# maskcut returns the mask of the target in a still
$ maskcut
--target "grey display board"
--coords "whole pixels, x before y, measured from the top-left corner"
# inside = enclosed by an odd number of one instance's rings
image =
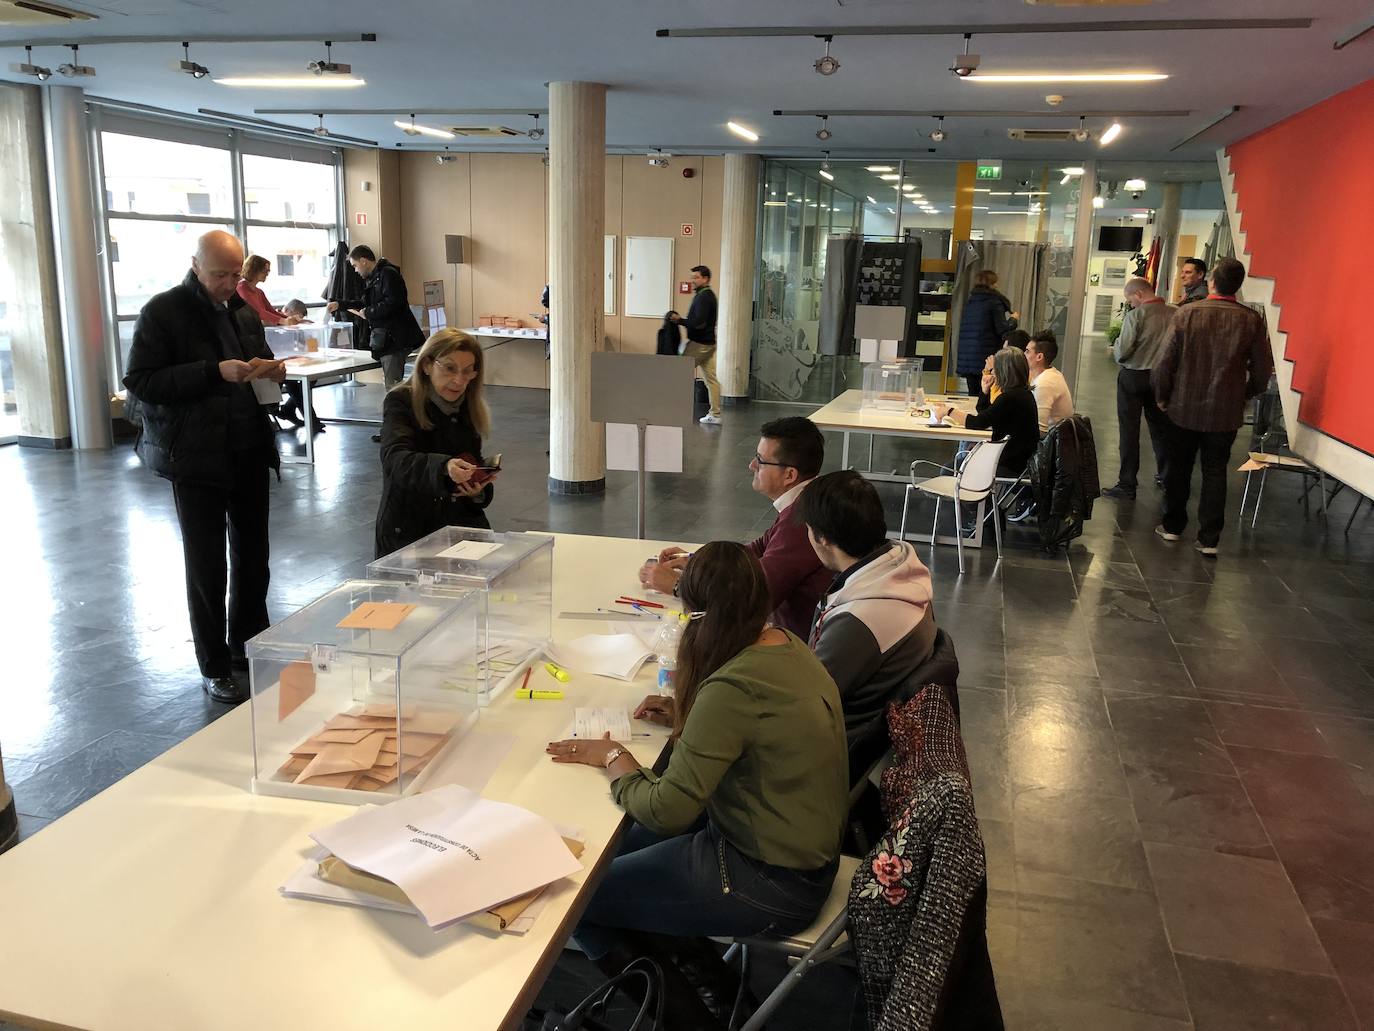
[[[599,422],[688,427],[693,424],[694,364],[692,357],[598,352],[591,355],[591,419]]]

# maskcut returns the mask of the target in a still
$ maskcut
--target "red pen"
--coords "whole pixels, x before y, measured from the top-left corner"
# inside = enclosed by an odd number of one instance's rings
[[[666,607],[662,604],[647,600],[634,598],[627,596],[621,596],[616,601],[617,604],[641,605],[652,608],[661,609]]]
[[[532,666],[527,668],[522,683],[521,690],[524,690],[528,688],[528,684],[532,671]]]

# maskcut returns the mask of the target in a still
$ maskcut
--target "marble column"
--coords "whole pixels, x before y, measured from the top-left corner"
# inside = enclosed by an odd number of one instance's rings
[[[605,491],[605,434],[603,425],[590,420],[590,356],[603,348],[603,300],[605,201],[605,84],[585,82],[552,82],[549,86],[550,107],[549,234],[550,314],[550,494],[596,494]]]
[[[1161,188],[1161,204],[1155,213],[1154,234],[1161,242],[1157,290],[1160,296],[1168,298],[1173,281],[1178,252],[1178,241],[1181,224],[1181,183],[1164,183]]]
[[[722,212],[721,265],[716,271],[719,302],[716,367],[725,405],[747,401],[749,394],[750,355],[753,321],[753,302],[757,263],[756,259],[759,179],[761,162],[757,155],[729,153],[725,155]]]
[[[74,86],[47,86],[44,91],[44,115],[53,234],[56,246],[60,306],[73,444],[78,449],[109,450],[112,446],[110,388],[99,270],[100,257],[93,228],[96,222],[84,90]]]

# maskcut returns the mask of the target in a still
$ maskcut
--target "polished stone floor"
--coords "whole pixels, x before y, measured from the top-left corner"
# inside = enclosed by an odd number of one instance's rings
[[[924,549],[935,576],[937,618],[953,634],[960,656],[964,727],[990,867],[990,939],[1008,1026],[1019,1031],[1076,1027],[1135,1029],[1374,1028],[1374,524],[1363,515],[1345,537],[1350,497],[1333,502],[1330,529],[1304,517],[1297,482],[1270,481],[1258,530],[1237,525],[1240,477],[1236,476],[1219,560],[1153,538],[1158,499],[1147,489],[1133,505],[1102,501],[1068,556],[1042,557],[1023,530],[1013,529],[1000,569],[991,550],[972,555],[961,580],[950,548]],[[0,449],[0,528],[6,541],[0,740],[27,836],[223,713],[199,694],[185,611],[179,546],[168,485],[141,470],[127,443],[104,455]],[[317,466],[287,466],[273,491],[271,615],[278,619],[346,576],[359,575],[371,555],[373,518],[381,480],[366,427],[333,426],[320,439]],[[772,509],[749,490],[747,467],[762,420],[805,410],[759,404],[728,412],[725,427],[689,429],[685,474],[651,476],[649,536],[689,541],[749,537],[771,522]],[[546,491],[547,394],[500,387],[490,391],[506,470],[491,515],[494,526],[632,536],[636,494],[631,473],[610,473],[605,497],[551,498]],[[853,981],[837,968],[806,982],[776,1027],[845,1028]],[[1103,484],[1114,480],[1116,449],[1111,367],[1100,347],[1084,357],[1079,402],[1095,420]],[[320,408],[342,414],[377,409],[379,388],[341,385],[322,392]],[[899,469],[918,451],[879,440],[874,466]],[[901,511],[901,487],[882,485],[893,528]],[[912,525],[929,528],[930,509],[916,507]],[[838,465],[838,438],[831,436],[829,469]]]

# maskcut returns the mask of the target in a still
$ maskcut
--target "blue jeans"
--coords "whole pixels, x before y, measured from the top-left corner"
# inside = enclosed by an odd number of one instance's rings
[[[603,958],[611,949],[618,929],[641,931],[680,937],[741,936],[796,933],[809,925],[824,904],[834,880],[838,860],[810,872],[773,866],[745,855],[728,842],[714,825],[703,819],[694,830],[672,837],[659,837],[637,823],[629,830],[620,850],[588,906],[573,936],[592,961]]]

